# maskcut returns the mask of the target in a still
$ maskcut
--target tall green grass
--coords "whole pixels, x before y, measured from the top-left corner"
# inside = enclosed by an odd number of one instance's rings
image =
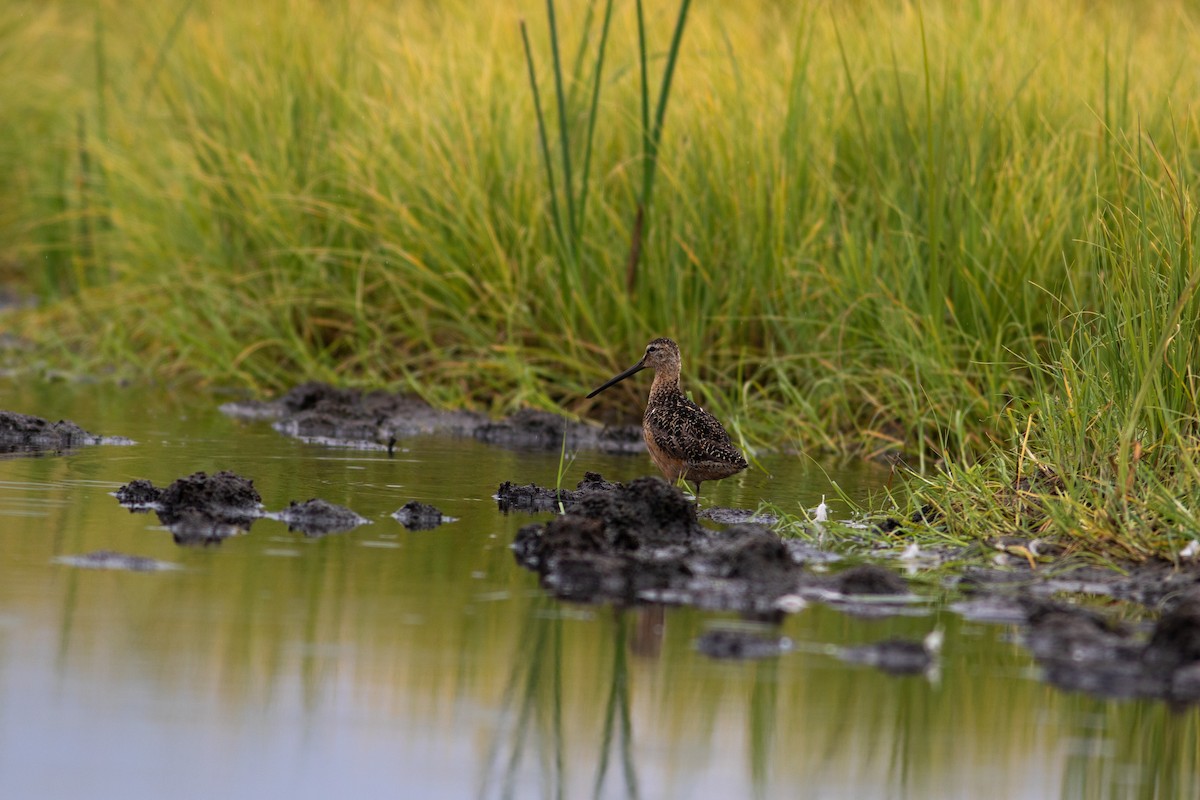
[[[1061,296],[1046,299],[1063,310],[1060,328],[1049,338],[1044,359],[1027,363],[1032,385],[1024,398],[1015,398],[996,420],[997,440],[981,466],[950,465],[940,476],[924,479],[917,498],[947,513],[948,519],[961,528],[988,520],[987,530],[1067,533],[1088,550],[1103,542],[1106,551],[1123,556],[1176,555],[1193,539],[1200,539],[1200,494],[1198,393],[1200,386],[1200,272],[1195,260],[1197,213],[1185,163],[1167,160],[1163,150],[1182,152],[1179,138],[1162,143],[1140,136],[1112,155],[1115,171],[1125,171],[1125,187],[1099,209],[1087,270],[1071,274]]]
[[[581,396],[660,334],[680,341],[690,386],[744,438],[825,451],[899,456],[934,481],[928,490],[946,511],[1105,538],[1142,525],[1132,552],[1155,550],[1196,533],[1194,188],[1198,134],[1197,11],[1187,2],[796,4],[698,4],[687,15],[687,33],[672,56],[680,6],[590,3],[557,4],[558,78],[546,71],[551,45],[543,3],[203,3],[13,3],[0,7],[0,106],[13,121],[0,134],[0,272],[45,298],[42,309],[12,319],[24,333],[78,361],[273,391],[304,377],[409,387],[436,401],[505,409],[527,404],[598,414]],[[523,18],[543,91],[554,81],[558,129],[581,170],[559,197],[575,199],[556,226],[520,27]],[[648,93],[641,76],[658,74],[673,63],[669,116],[654,145],[653,202],[632,293],[628,265],[639,203],[646,201]],[[604,398],[630,414],[641,400],[632,386]]]

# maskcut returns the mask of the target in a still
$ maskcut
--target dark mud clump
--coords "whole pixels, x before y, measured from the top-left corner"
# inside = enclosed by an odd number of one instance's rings
[[[120,502],[135,511],[153,507],[162,523],[170,529],[178,543],[206,543],[215,542],[249,529],[255,519],[263,515],[260,496],[250,480],[228,471],[222,471],[210,476],[201,471],[177,480],[164,489],[159,489],[150,482],[140,479],[120,487],[115,494]]]
[[[418,397],[377,390],[366,391],[311,382],[297,386],[276,401],[223,404],[220,410],[231,416],[248,419],[274,419],[273,427],[282,434],[320,443],[390,450],[397,439],[415,435],[439,432],[461,435],[469,433],[486,420],[481,415],[460,411],[437,411]]]
[[[89,433],[73,422],[61,420],[57,422],[51,422],[43,418],[14,412],[5,411],[0,413],[0,441],[18,446],[40,449],[65,449],[73,446],[99,443],[99,437]]]
[[[891,517],[887,517],[872,523],[871,527],[877,532],[886,534],[905,529],[909,523],[926,526],[936,524],[941,516],[939,511],[931,505],[925,505],[910,516],[907,522]]]
[[[644,449],[639,429],[633,426],[621,428],[602,428],[539,411],[525,410],[503,420],[493,421],[475,412],[436,409],[415,396],[377,390],[371,391],[335,387],[319,383],[304,383],[273,402],[226,403],[220,408],[225,414],[245,419],[274,419],[273,427],[281,433],[317,443],[392,450],[397,440],[423,434],[439,433],[476,438],[485,442],[515,448],[556,449],[562,446],[564,434],[568,448],[585,447],[610,452],[637,452]]]
[[[241,528],[248,528],[261,514],[261,497],[250,480],[229,471],[221,471],[210,476],[203,472],[198,472],[184,478],[177,479],[164,490],[159,497],[157,512],[164,524],[171,525],[190,513],[203,515],[215,521]]]
[[[350,509],[316,498],[301,502],[292,501],[286,509],[266,515],[272,518],[286,523],[290,530],[300,532],[308,536],[322,536],[327,534],[347,531],[370,522]]]
[[[583,479],[578,483],[575,490],[549,488],[531,484],[519,486],[507,481],[501,484],[495,497],[501,512],[517,511],[530,512],[558,512],[560,503],[565,504],[577,502],[585,492],[600,491],[614,491],[619,484],[606,481],[598,473],[586,472]]]
[[[1088,564],[1054,564],[1032,569],[1026,558],[1009,562],[1001,569],[972,564],[964,567],[953,585],[965,595],[963,599],[952,604],[951,608],[965,617],[980,621],[1013,622],[1024,621],[1027,609],[1025,600],[1042,600],[1065,595],[1090,595],[1131,602],[1155,610],[1171,605],[1177,598],[1200,586],[1200,572],[1195,565],[1179,565],[1153,560],[1137,564],[1129,564],[1121,571]]]
[[[1028,628],[1024,636],[1025,643],[1045,672],[1046,680],[1060,688],[1111,697],[1152,697],[1182,704],[1200,703],[1200,589],[1194,589],[1174,602],[1155,624],[1148,641],[1143,642],[1129,629],[1111,622],[1097,612],[1047,600],[1025,602]]]
[[[750,630],[717,628],[704,633],[696,642],[695,646],[698,651],[711,658],[735,660],[759,659],[777,656],[788,652],[791,648],[791,641],[785,637]]]
[[[137,479],[119,488],[114,494],[120,503],[135,512],[154,509],[162,523],[170,529],[176,542],[183,544],[210,544],[249,530],[255,520],[263,516],[284,522],[290,529],[313,537],[352,529],[369,521],[347,508],[318,499],[292,503],[280,512],[264,512],[261,497],[251,480],[226,470],[210,475],[200,472],[176,480],[165,488],[158,488],[148,480]]]
[[[104,437],[90,433],[73,422],[63,420],[52,422],[39,417],[7,411],[0,411],[0,454],[45,452],[50,451],[59,452],[82,446],[104,444],[132,444],[131,440],[118,437]]]
[[[1064,661],[1071,663],[1097,663],[1135,657],[1140,650],[1131,639],[1129,631],[1109,621],[1097,611],[1048,600],[1026,599],[1021,602],[1025,609],[1028,628],[1024,637],[1025,643],[1035,657],[1044,662]]]
[[[941,631],[933,631],[921,641],[902,639],[891,639],[869,645],[840,649],[837,656],[845,662],[872,666],[893,675],[909,675],[930,673],[936,665],[942,639]]]
[[[599,490],[612,491],[619,485],[608,481],[597,473],[588,471],[574,490],[545,487],[536,484],[518,485],[508,481],[501,484],[495,496],[500,510],[506,513],[511,511],[530,512],[558,512],[560,504],[574,503],[584,492]],[[706,507],[697,511],[697,517],[726,525],[744,524],[773,525],[778,521],[774,515],[747,510],[719,507]]]
[[[92,569],[117,570],[140,572],[166,571],[179,569],[178,565],[145,557],[124,554],[113,551],[101,550],[86,554],[62,556],[55,559],[58,563],[79,568]]]
[[[834,606],[847,613],[862,617],[886,617],[896,615],[925,615],[927,611],[920,598],[911,592],[906,581],[891,570],[874,564],[860,564],[831,575],[810,575],[798,591],[799,600],[812,599]],[[780,607],[788,611],[797,598],[787,597],[781,602]],[[794,543],[787,542],[794,558],[801,558]],[[819,559],[814,563],[823,563]]]
[[[504,481],[494,496],[499,510],[507,513],[511,511],[537,512],[542,511],[558,511],[561,503],[564,510],[570,510],[584,494],[592,492],[613,492],[620,484],[605,480],[599,473],[584,473],[582,481],[578,482],[574,489],[559,489],[527,483],[521,487],[510,481]],[[721,524],[730,525],[744,524],[773,525],[776,521],[775,517],[741,509],[723,509],[719,507],[708,507],[695,512],[697,517]]]
[[[973,565],[964,569],[955,586],[965,596],[949,605],[957,613],[971,620],[1024,625],[1022,640],[1043,670],[1046,681],[1060,688],[1109,697],[1159,698],[1175,704],[1200,704],[1200,573],[1195,565],[1153,561],[1128,565],[1121,571],[1090,565],[1059,564],[1034,570],[1026,558],[1010,561],[1001,569]],[[1099,610],[1062,602],[1061,597],[1095,597],[1136,604],[1162,613],[1149,632],[1115,622]]]
[[[144,479],[136,479],[128,484],[121,486],[114,494],[120,504],[136,509],[147,510],[159,502],[163,490],[155,487],[151,481]]]
[[[843,571],[833,576],[828,583],[830,589],[844,595],[902,595],[908,592],[907,583],[897,574],[885,568],[870,564],[863,564]]]
[[[507,418],[483,424],[474,431],[474,437],[483,442],[513,448],[556,450],[564,445],[569,449],[584,448],[613,453],[636,453],[645,450],[641,429],[635,426],[599,427],[574,421],[552,413],[533,409],[524,409]]]
[[[446,522],[454,521],[454,518],[445,516],[439,509],[431,505],[414,501],[410,501],[391,515],[408,530],[427,530],[435,528]]]
[[[778,615],[781,599],[794,594],[818,596],[828,592],[828,578],[805,571],[788,546],[773,532],[758,525],[737,525],[718,532],[698,524],[694,505],[677,489],[658,478],[641,478],[627,484],[578,490],[563,514],[549,522],[522,527],[512,545],[517,562],[540,573],[543,586],[560,598],[588,602],[688,604],[704,608],[734,610],[760,617]]]
[[[1200,588],[1196,588],[1183,595],[1171,608],[1162,615],[1144,652],[1144,659],[1148,666],[1158,672],[1171,672],[1200,662]]]

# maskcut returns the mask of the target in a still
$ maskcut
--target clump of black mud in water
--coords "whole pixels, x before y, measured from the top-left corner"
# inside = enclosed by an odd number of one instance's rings
[[[550,521],[521,527],[512,545],[517,562],[539,573],[543,586],[560,598],[584,602],[685,604],[708,609],[732,610],[763,618],[779,618],[789,598],[808,597],[830,600],[857,593],[907,595],[905,581],[882,567],[860,566],[839,575],[818,575],[804,568],[803,549],[792,547],[769,529],[754,524],[734,525],[718,532],[698,523],[694,505],[676,488],[658,478],[641,478],[626,484],[610,484],[592,475],[574,493],[555,495],[555,502],[562,499],[566,513]]]
[[[1042,668],[1045,679],[1059,688],[1118,698],[1156,698],[1180,705],[1200,703],[1200,577],[1194,565],[1153,562],[1130,565],[1124,572],[1087,565],[1036,573],[1028,568],[997,570],[975,567],[966,569],[957,586],[967,596],[951,604],[951,609],[970,620],[1022,624],[1022,640]],[[1107,597],[1160,612],[1158,621],[1151,626],[1132,626],[1116,621],[1098,610],[1062,601],[1064,597]]]
[[[391,515],[395,519],[408,530],[429,530],[437,527],[446,522],[452,522],[456,519],[444,515],[441,510],[431,505],[414,501],[410,501]]]
[[[266,515],[289,525],[289,530],[301,532],[307,536],[314,537],[350,530],[370,522],[348,508],[330,503],[321,499],[314,498],[303,502],[292,501],[286,509]]]
[[[559,510],[559,504],[575,503],[586,493],[599,491],[610,492],[618,488],[619,484],[604,480],[600,474],[588,471],[574,490],[543,487],[536,484],[517,485],[507,480],[501,484],[495,497],[500,511],[550,512]]]
[[[220,406],[224,414],[245,419],[271,419],[276,430],[283,434],[322,444],[392,451],[400,440],[418,435],[435,433],[474,438],[480,441],[511,448],[556,450],[562,446],[565,436],[566,447],[595,449],[607,452],[630,453],[645,450],[639,429],[635,426],[603,427],[574,421],[543,411],[523,410],[503,420],[491,420],[484,415],[468,411],[435,409],[416,396],[378,390],[366,391],[311,382],[297,386],[275,401],[230,403]]]
[[[261,514],[261,496],[254,488],[252,481],[229,471],[221,471],[210,476],[203,472],[197,472],[187,477],[177,479],[162,491],[158,498],[156,512],[165,525],[172,525],[191,515],[201,515],[214,521],[240,528],[248,528]]]
[[[136,479],[128,484],[121,486],[114,494],[120,504],[127,507],[131,507],[137,510],[148,510],[159,501],[163,490],[154,486],[151,481],[144,479]]]
[[[138,479],[121,487],[114,493],[120,503],[134,511],[154,510],[162,523],[170,529],[176,542],[183,544],[202,544],[215,543],[249,529],[257,518],[266,516],[286,522],[290,528],[313,536],[352,529],[368,521],[348,509],[317,499],[298,503],[294,501],[282,512],[270,513],[263,511],[261,497],[250,480],[227,470],[210,475],[200,472],[176,480],[163,489],[144,479]]]
[[[1153,627],[1148,640],[1143,640],[1127,627],[1111,622],[1097,612],[1052,601],[1029,600],[1025,602],[1027,628],[1023,639],[1044,671],[1046,680],[1060,688],[1117,698],[1138,697],[1160,698],[1174,704],[1185,705],[1200,703],[1200,588],[1195,588],[1172,601]]]
[[[716,628],[706,632],[695,641],[696,650],[711,658],[741,660],[767,658],[785,654],[791,647],[791,642],[785,637],[771,633],[739,629]]]
[[[163,524],[169,528],[177,543],[215,543],[250,528],[254,520],[262,516],[261,497],[250,480],[227,470],[210,475],[200,471],[176,480],[164,488],[155,487],[149,480],[139,479],[121,487],[114,493],[120,503],[134,511],[154,510]]]
[[[507,418],[482,425],[474,431],[474,438],[487,443],[507,447],[558,450],[564,443],[571,449],[583,447],[611,453],[636,453],[644,450],[644,442],[640,428],[633,426],[597,427],[593,425],[577,422],[549,412],[531,409],[524,409]]]
[[[516,511],[529,513],[558,511],[561,505],[576,502],[585,492],[598,491],[611,491],[617,488],[618,484],[607,481],[598,473],[587,471],[575,490],[545,487],[535,484],[518,485],[508,481],[502,482],[495,496],[499,510],[505,513]],[[776,517],[769,514],[732,508],[718,507],[706,507],[697,511],[697,517],[728,525],[746,523],[771,525],[778,521]]]
[[[937,665],[936,659],[941,647],[942,635],[941,630],[936,630],[919,642],[906,639],[894,638],[867,645],[840,649],[835,653],[841,660],[850,663],[872,666],[892,675],[906,675],[929,674]]]
[[[88,432],[74,422],[63,420],[52,422],[40,417],[8,411],[0,411],[0,454],[55,452],[65,451],[81,446],[105,444],[124,445],[134,444],[131,440],[121,437],[105,437]]]

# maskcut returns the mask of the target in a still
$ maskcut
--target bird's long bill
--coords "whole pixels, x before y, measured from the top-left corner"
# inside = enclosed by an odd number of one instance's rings
[[[639,362],[630,368],[612,378],[596,389],[587,395],[588,400],[608,388],[646,368],[643,360]]]

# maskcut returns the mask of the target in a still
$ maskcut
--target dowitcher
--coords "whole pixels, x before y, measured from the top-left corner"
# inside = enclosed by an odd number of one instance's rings
[[[726,478],[746,468],[747,463],[742,453],[733,445],[727,432],[715,417],[687,398],[680,388],[681,356],[677,344],[669,338],[657,338],[649,343],[641,360],[627,370],[617,375],[590,393],[588,399],[644,369],[653,369],[655,374],[643,417],[643,436],[652,459],[668,480],[674,483],[681,479],[693,482],[698,500],[702,482]]]

